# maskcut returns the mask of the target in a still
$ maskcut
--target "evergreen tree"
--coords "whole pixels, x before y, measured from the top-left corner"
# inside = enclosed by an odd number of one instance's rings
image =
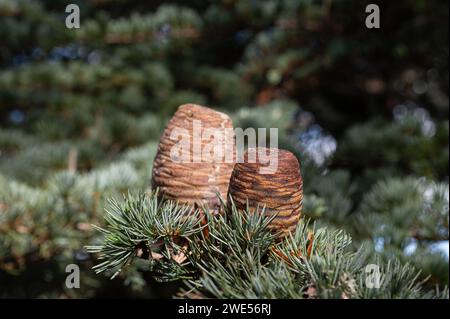
[[[249,1],[154,1],[90,0],[64,1],[0,0],[0,297],[87,297],[104,296],[169,297],[175,294],[188,297],[273,298],[448,298],[449,175],[448,68],[448,5],[447,1],[411,1],[381,2],[381,29],[369,30],[364,26],[366,2],[273,0]],[[162,203],[149,191],[152,163],[163,127],[179,105],[190,102],[211,106],[232,115],[235,127],[279,127],[279,145],[299,156],[304,182],[304,219],[291,236],[278,243],[266,229],[267,220],[241,212],[245,219],[206,216],[210,237],[205,238],[205,225],[194,219],[180,218],[188,208],[171,203]],[[81,289],[69,289],[64,285],[67,264],[78,264],[82,271]],[[65,6],[72,2],[80,6],[81,28],[72,30],[65,27]],[[384,276],[380,289],[367,289],[365,265],[378,264]],[[178,235],[189,242],[190,254],[168,230],[182,232]],[[242,237],[246,230],[252,232],[250,239]],[[108,275],[97,275],[93,268]],[[100,233],[92,225],[101,225]],[[157,281],[175,281],[164,285]]]

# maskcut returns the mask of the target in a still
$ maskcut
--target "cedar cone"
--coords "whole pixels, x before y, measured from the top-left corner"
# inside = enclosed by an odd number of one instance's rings
[[[230,176],[234,165],[234,139],[226,145],[232,149],[232,160],[228,164],[224,158],[218,160],[208,157],[211,162],[205,161],[205,158],[198,158],[194,163],[194,120],[201,121],[201,135],[207,128],[222,131],[226,129],[233,129],[232,119],[227,115],[203,106],[192,104],[185,104],[180,106],[166,127],[160,140],[152,171],[152,189],[159,188],[160,196],[165,199],[175,200],[181,203],[196,206],[205,206],[217,213],[220,207],[220,202],[217,193],[226,198]],[[171,148],[181,140],[187,138],[190,144],[189,155],[189,160],[184,162],[178,162],[171,159]],[[185,129],[185,134],[175,134],[175,138],[170,138],[174,129]],[[213,140],[202,137],[201,144],[201,149]]]
[[[280,149],[278,151],[278,166],[276,171],[271,174],[261,174],[260,167],[268,167],[267,163],[261,163],[257,155],[255,163],[249,163],[248,158],[248,150],[244,155],[244,162],[235,164],[230,181],[228,195],[232,197],[234,203],[239,210],[245,210],[247,207],[247,200],[250,213],[254,213],[257,207],[261,210],[265,206],[265,214],[270,216],[277,215],[271,222],[268,227],[272,231],[279,233],[280,238],[294,230],[301,216],[303,197],[303,183],[300,170],[300,165],[296,157],[291,152]],[[262,150],[269,154],[269,149],[265,148],[258,148],[258,150]]]

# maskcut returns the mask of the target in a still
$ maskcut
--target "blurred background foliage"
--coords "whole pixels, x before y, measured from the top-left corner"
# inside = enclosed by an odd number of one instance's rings
[[[366,1],[265,0],[175,1],[99,0],[55,1],[0,0],[0,297],[169,297],[173,291],[171,285],[158,285],[136,264],[113,281],[94,275],[91,269],[94,261],[83,249],[84,245],[100,242],[90,224],[102,224],[104,207],[109,197],[148,187],[152,164],[160,134],[166,122],[180,104],[191,102],[207,105],[227,112],[232,116],[236,127],[279,127],[280,146],[292,150],[301,160],[305,191],[304,213],[319,224],[349,231],[356,247],[363,243],[386,260],[396,257],[420,270],[430,289],[448,285],[449,141],[448,2],[433,0],[375,1],[381,8],[381,29],[368,29],[364,26]],[[80,289],[65,289],[65,266],[71,263],[79,264],[82,270]],[[81,29],[67,29],[65,7],[70,3],[79,4],[81,14]]]

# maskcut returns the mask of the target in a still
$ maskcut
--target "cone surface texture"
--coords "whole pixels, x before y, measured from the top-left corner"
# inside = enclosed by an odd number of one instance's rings
[[[255,212],[258,205],[260,212],[265,204],[265,214],[276,216],[269,226],[271,230],[280,232],[281,237],[287,233],[294,230],[301,216],[303,196],[303,184],[300,169],[300,165],[295,155],[288,151],[280,149],[278,151],[278,169],[272,174],[261,174],[260,166],[267,166],[267,164],[262,164],[257,155],[256,162],[249,161],[248,150],[244,156],[244,163],[236,163],[231,176],[228,195],[231,196],[237,208],[242,210],[246,209],[248,201],[250,212]],[[268,154],[270,149],[262,149]]]
[[[180,106],[166,127],[160,140],[152,172],[152,189],[159,188],[160,195],[165,199],[175,200],[181,203],[193,205],[204,205],[210,209],[217,211],[220,205],[216,192],[226,199],[230,177],[234,164],[234,156],[228,164],[224,158],[218,160],[213,156],[203,156],[197,152],[200,145],[202,152],[214,137],[201,138],[201,145],[198,142],[198,138],[204,135],[206,129],[212,129],[220,131],[227,129],[232,130],[233,126],[232,121],[228,115],[203,106],[192,104],[185,104]],[[180,140],[190,141],[190,155],[188,161],[180,161],[171,151]],[[197,148],[194,146],[194,134],[197,139]],[[229,145],[233,153],[234,142]],[[211,154],[216,154],[212,150]]]

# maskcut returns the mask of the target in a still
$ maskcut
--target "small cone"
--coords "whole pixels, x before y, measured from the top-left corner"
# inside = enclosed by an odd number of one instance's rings
[[[302,204],[303,198],[303,184],[300,169],[300,165],[297,159],[290,151],[278,149],[278,168],[272,173],[261,174],[261,168],[268,167],[267,163],[262,164],[257,155],[256,162],[249,161],[249,150],[244,155],[244,163],[236,163],[231,176],[228,195],[232,197],[233,201],[238,209],[243,210],[247,209],[247,200],[249,206],[250,212],[254,212],[259,205],[259,212],[265,206],[265,213],[271,216],[275,214],[277,215],[267,227],[275,232],[279,232],[281,237],[294,230],[301,217]],[[270,155],[270,149],[264,148],[258,148],[258,150]]]
[[[226,198],[230,176],[234,165],[234,140],[221,140],[224,153],[231,150],[231,160],[220,159],[214,158],[215,150],[205,154],[204,149],[215,139],[204,132],[208,129],[216,132],[225,132],[225,130],[233,130],[232,120],[225,114],[200,105],[190,104],[185,104],[180,106],[168,124],[161,138],[156,155],[152,172],[152,189],[159,188],[160,193],[164,198],[195,206],[205,206],[218,213],[220,205],[217,193]],[[180,145],[181,140],[189,143],[188,158],[181,156],[187,154],[175,150],[181,150]],[[197,153],[200,148],[202,153]]]

